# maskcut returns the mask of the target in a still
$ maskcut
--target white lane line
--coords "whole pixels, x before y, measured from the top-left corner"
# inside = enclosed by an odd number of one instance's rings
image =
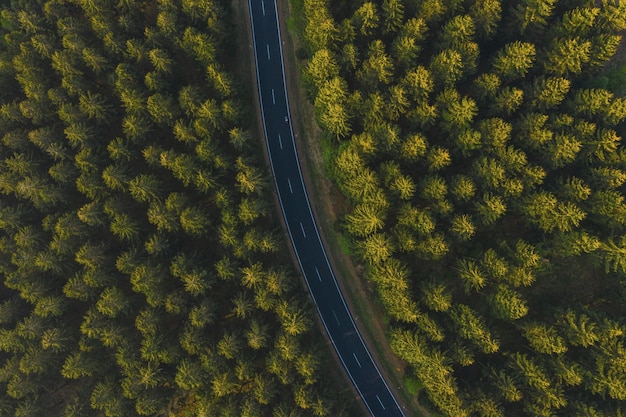
[[[292,184],[291,183],[290,178],[287,178],[289,188],[291,193],[293,194]]]
[[[300,224],[300,225],[304,238],[306,238],[306,235],[303,224],[302,223],[301,221]]]
[[[357,363],[357,364],[359,367],[360,369],[362,366],[355,353],[354,352],[352,353],[354,358]]]
[[[279,134],[278,136],[280,148],[283,149],[283,145],[281,135]]]
[[[315,270],[319,281],[321,282],[322,280],[321,276],[317,267],[315,267]]]
[[[335,311],[333,309],[332,312],[336,321],[339,326],[340,324],[340,322]]]
[[[270,57],[270,51],[269,44],[266,44],[267,50],[267,54],[268,60],[272,59]]]
[[[273,104],[277,103],[275,101],[275,93],[274,89],[271,90],[272,94],[272,98]]]
[[[378,401],[383,409],[384,411],[385,407],[382,402],[378,395],[376,395],[376,397]]]
[[[266,14],[265,8],[264,1],[261,1],[263,15],[265,16]]]

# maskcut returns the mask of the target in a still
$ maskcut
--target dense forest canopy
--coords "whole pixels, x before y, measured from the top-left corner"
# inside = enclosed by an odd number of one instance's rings
[[[328,172],[345,195],[347,210],[342,222],[356,257],[364,265],[367,279],[376,284],[378,298],[390,320],[389,342],[397,354],[409,363],[431,404],[446,416],[532,416],[605,417],[626,415],[626,206],[625,202],[626,150],[622,145],[626,100],[590,82],[618,50],[626,23],[626,3],[617,1],[570,0],[393,0],[347,1],[303,0],[301,22],[306,45],[303,80],[331,153]]]
[[[328,374],[327,349],[315,327],[303,286],[290,265],[281,231],[271,214],[273,200],[254,122],[252,101],[232,70],[247,63],[237,62],[232,51],[243,35],[236,34],[230,2],[215,0],[10,0],[0,4],[0,393],[0,416],[191,416],[238,417],[339,416],[349,412],[350,401],[336,402],[342,390]]]

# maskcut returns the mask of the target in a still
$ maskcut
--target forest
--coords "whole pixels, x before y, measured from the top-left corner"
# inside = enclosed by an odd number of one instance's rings
[[[236,72],[251,63],[237,61],[237,44],[247,46],[246,32],[237,32],[232,2],[219,0],[9,0],[0,5],[0,416],[65,417],[200,416],[223,417],[314,417],[354,415],[351,395],[329,354],[330,348],[315,325],[314,311],[298,273],[294,270],[274,207],[270,176],[264,161],[250,85],[242,84]]]
[[[626,28],[626,3],[615,0],[364,0],[359,1],[293,0],[304,45],[299,52],[303,85],[323,134],[318,145],[324,149],[328,174],[344,196],[341,232],[348,237],[352,256],[365,271],[363,279],[375,285],[375,299],[384,309],[388,326],[388,341],[395,353],[409,364],[409,377],[419,380],[417,395],[441,416],[518,417],[526,416],[611,417],[626,415],[626,151],[621,138],[626,134],[624,84],[612,91],[597,84],[615,53],[624,54],[621,35]]]

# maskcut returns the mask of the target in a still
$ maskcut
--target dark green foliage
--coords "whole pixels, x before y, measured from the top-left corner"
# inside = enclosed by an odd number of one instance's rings
[[[350,203],[342,222],[367,278],[377,285],[377,295],[391,322],[391,347],[412,366],[432,404],[447,416],[611,416],[623,414],[626,385],[623,368],[625,323],[626,219],[624,188],[626,168],[622,144],[626,107],[619,84],[619,67],[603,68],[617,50],[626,22],[626,5],[612,1],[561,1],[557,0],[477,1],[426,0],[365,2],[324,9],[324,1],[305,1],[303,17],[306,24],[303,34],[312,50],[304,71],[305,85],[315,106],[328,151],[331,175]],[[323,32],[319,17],[342,34]]]
[[[268,177],[259,154],[254,118],[244,117],[244,96],[232,71],[242,64],[234,59],[229,42],[237,37],[226,2],[207,0],[147,1],[45,0],[4,2],[0,8],[0,194],[0,416],[94,416],[287,415],[320,416],[341,415],[351,407],[339,404],[326,356],[313,329],[312,314],[284,250],[284,244],[269,213]],[[390,1],[384,26],[394,31],[402,11]]]

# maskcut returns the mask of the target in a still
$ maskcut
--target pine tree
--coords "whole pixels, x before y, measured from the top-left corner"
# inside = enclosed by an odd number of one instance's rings
[[[583,70],[586,64],[590,61],[591,47],[591,42],[582,40],[576,36],[576,38],[556,39],[546,55],[543,66],[547,73],[559,76],[564,76],[580,74]]]
[[[469,8],[470,15],[475,23],[479,35],[487,38],[491,38],[495,32],[498,24],[501,18],[502,10],[501,2],[497,0],[478,0]]]
[[[383,26],[383,33],[392,33],[398,30],[402,25],[404,14],[404,6],[402,2],[398,0],[384,0],[382,4]]]
[[[526,302],[519,293],[503,284],[499,284],[496,291],[490,298],[491,307],[496,317],[507,320],[518,320],[527,315],[529,310]]]
[[[475,209],[478,215],[477,217],[481,220],[484,225],[489,225],[494,223],[505,214],[507,208],[506,204],[500,196],[489,193],[484,193],[482,200],[475,203]]]
[[[378,28],[380,20],[380,17],[376,5],[372,2],[364,2],[355,12],[352,18],[355,28],[357,28],[362,35],[368,36],[373,35]]]
[[[524,325],[524,336],[528,341],[533,349],[540,353],[549,354],[560,354],[565,353],[568,349],[564,339],[560,336],[554,327],[535,322],[536,323],[529,323]]]
[[[512,12],[513,22],[513,28],[521,34],[539,38],[553,12],[555,6],[556,0],[524,0],[516,4]]]
[[[505,45],[502,50],[499,50],[493,62],[493,69],[497,76],[507,80],[511,80],[523,77],[527,74],[534,64],[536,52],[534,44],[524,42],[516,41]]]
[[[487,279],[484,272],[474,261],[470,260],[459,260],[458,270],[459,278],[461,278],[466,293],[473,291],[479,291],[486,286]]]
[[[461,240],[470,240],[474,236],[475,232],[475,226],[470,216],[466,214],[458,215],[453,217],[451,227],[451,231]]]
[[[438,54],[430,61],[429,70],[435,82],[448,88],[460,80],[464,70],[462,55],[457,51],[453,49],[445,49]]]
[[[588,347],[594,345],[599,339],[596,329],[596,325],[586,314],[577,314],[574,310],[569,309],[561,316],[559,321],[570,344],[574,346],[579,346]]]
[[[423,285],[422,289],[423,293],[422,297],[426,305],[433,310],[439,312],[448,311],[452,304],[452,296],[446,288],[445,284],[441,283],[430,282]]]

